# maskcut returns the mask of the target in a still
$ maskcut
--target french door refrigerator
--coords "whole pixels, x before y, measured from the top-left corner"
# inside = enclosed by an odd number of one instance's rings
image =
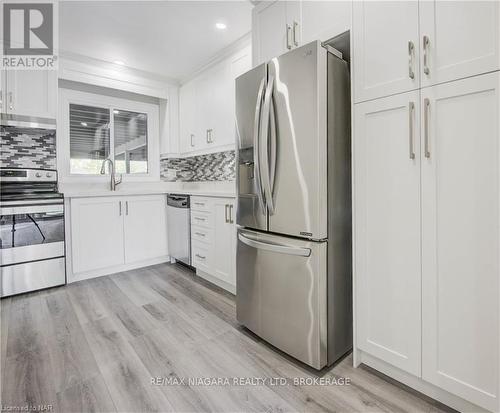
[[[237,213],[238,236],[237,247],[237,318],[239,322],[274,346],[316,369],[332,364],[352,349],[351,237],[350,113],[349,74],[348,65],[338,52],[315,41],[258,66],[236,79],[237,183],[238,204]]]

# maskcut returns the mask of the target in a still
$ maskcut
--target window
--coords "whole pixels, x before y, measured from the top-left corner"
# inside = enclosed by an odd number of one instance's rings
[[[70,172],[73,174],[99,174],[101,169],[102,162],[110,156],[110,120],[109,109],[74,104],[70,104],[69,110],[70,114]]]
[[[58,127],[58,136],[68,136],[69,139],[58,139],[58,169],[63,172],[63,177],[72,180],[104,179],[100,172],[105,159],[111,159],[115,166],[115,172],[131,179],[159,179],[159,115],[158,106],[153,103],[149,103],[84,92],[68,89],[61,89],[60,97],[61,121]]]
[[[114,133],[115,163],[117,173],[148,173],[147,150],[147,114],[115,109],[113,110],[114,124]]]

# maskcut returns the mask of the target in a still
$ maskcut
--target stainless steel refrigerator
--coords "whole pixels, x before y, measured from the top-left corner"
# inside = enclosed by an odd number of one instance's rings
[[[336,50],[324,47],[316,41],[290,51],[236,78],[237,180],[238,205],[237,212],[238,235],[237,250],[237,318],[239,322],[274,346],[316,369],[332,364],[352,349],[351,238],[350,91],[348,65]]]

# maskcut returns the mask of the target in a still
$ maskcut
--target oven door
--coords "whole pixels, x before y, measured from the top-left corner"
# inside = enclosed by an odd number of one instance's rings
[[[0,297],[48,287],[64,284],[65,278],[64,257],[65,253],[64,240],[64,208],[62,204],[48,205],[40,205],[0,207],[0,248],[1,284]]]

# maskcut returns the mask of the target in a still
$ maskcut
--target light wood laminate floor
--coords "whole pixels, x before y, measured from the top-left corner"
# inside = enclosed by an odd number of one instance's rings
[[[22,295],[1,300],[1,403],[4,408],[11,406],[52,406],[52,411],[71,412],[147,412],[151,411],[198,412],[439,412],[447,408],[363,367],[354,370],[350,356],[334,367],[318,373],[287,357],[238,325],[236,321],[234,297],[204,282],[182,267],[164,264],[85,281],[58,288]],[[227,378],[231,381],[237,378],[289,378],[287,385],[277,385],[268,379],[265,384],[233,386],[219,385],[172,384],[193,378]],[[293,378],[349,378],[351,384],[343,386],[296,385]],[[170,385],[163,385],[160,379],[152,385],[152,378],[170,378]]]

